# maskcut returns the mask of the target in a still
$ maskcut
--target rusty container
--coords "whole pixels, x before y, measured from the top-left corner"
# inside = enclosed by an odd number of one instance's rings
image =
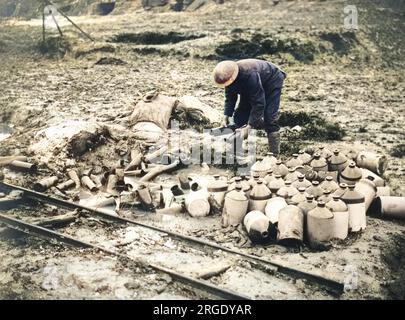
[[[304,237],[304,215],[301,209],[293,205],[289,205],[280,210],[279,214],[278,225],[277,227],[278,231],[277,239],[280,244],[288,246],[298,246],[302,244]]]
[[[154,206],[153,204],[153,200],[151,192],[149,188],[149,187],[144,184],[140,184],[137,189],[136,192],[137,197],[140,202],[142,206],[145,210],[152,210]]]
[[[56,188],[61,191],[63,191],[71,188],[75,186],[75,182],[71,179],[70,179],[66,181],[57,185]]]
[[[98,175],[92,174],[91,173],[90,177],[92,181],[93,181],[97,188],[98,189],[102,188],[103,185],[101,179]]]
[[[72,169],[67,172],[68,177],[75,182],[75,185],[76,189],[77,189],[81,187],[81,184],[80,179],[76,170]]]
[[[116,188],[118,180],[117,176],[114,174],[109,174],[107,180],[106,192],[113,195],[119,195],[119,193]]]
[[[35,173],[37,170],[37,166],[34,164],[23,161],[17,160],[13,160],[15,161],[10,162],[9,167],[13,170],[18,171],[31,173]]]
[[[91,191],[94,192],[98,190],[97,186],[95,184],[90,178],[89,176],[83,176],[81,179],[81,184],[87,188]]]

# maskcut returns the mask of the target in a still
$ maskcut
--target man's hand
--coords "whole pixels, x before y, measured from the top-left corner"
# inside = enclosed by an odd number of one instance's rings
[[[229,124],[230,123],[229,116],[227,116],[225,115],[223,119],[222,125],[224,126],[222,127],[227,127]]]
[[[250,125],[246,125],[246,126],[236,129],[235,133],[240,136],[243,140],[247,139],[250,131],[251,127]]]

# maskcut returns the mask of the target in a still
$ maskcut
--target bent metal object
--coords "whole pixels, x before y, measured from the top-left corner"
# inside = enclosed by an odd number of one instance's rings
[[[391,197],[383,196],[381,197],[377,197],[370,207],[370,213],[376,214],[382,216],[382,217],[395,218],[405,219],[405,197]]]
[[[297,246],[302,244],[304,236],[304,215],[301,209],[293,205],[290,205],[280,210],[279,214],[278,229],[278,235],[277,239],[279,243],[288,246]]]

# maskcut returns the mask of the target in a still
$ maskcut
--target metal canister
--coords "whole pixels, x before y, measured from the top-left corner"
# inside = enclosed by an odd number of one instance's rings
[[[286,166],[289,168],[295,168],[304,164],[300,158],[299,160],[299,154],[293,154],[293,156],[290,160],[286,162]]]
[[[371,207],[370,211],[377,214],[383,216],[381,217],[394,218],[405,219],[405,197],[399,197],[384,196],[376,198]]]
[[[328,165],[326,159],[322,157],[321,156],[318,152],[314,155],[314,159],[310,162],[312,163],[310,164],[314,171],[322,171],[327,172],[328,170]]]
[[[341,172],[346,168],[348,164],[348,160],[346,156],[343,154],[337,149],[335,150],[334,150],[333,154],[329,160],[329,171],[336,171],[340,173]]]
[[[245,215],[243,222],[246,229],[248,233],[250,239],[254,242],[260,242],[265,240],[269,238],[271,225],[269,218],[266,215],[259,211],[252,211]]]
[[[377,153],[363,151],[358,154],[356,160],[357,165],[361,168],[369,169],[371,171],[379,175],[381,175],[384,173],[388,166],[388,161],[386,157],[387,156],[375,154]]]
[[[195,191],[192,189],[190,193],[185,197],[185,203],[187,211],[192,217],[201,217],[208,216],[210,212],[211,207],[208,198],[209,200],[209,194],[207,190],[203,188],[200,189]]]
[[[252,189],[249,195],[249,207],[248,207],[250,211],[260,211],[264,213],[267,202],[271,197],[271,192],[269,188],[264,184],[262,179],[260,179],[257,183]]]
[[[224,206],[222,216],[222,223],[224,227],[231,226],[236,226],[240,224],[243,220],[246,214],[248,209],[249,201],[247,197],[243,191],[241,185],[236,185],[234,190],[227,193],[225,197]]]
[[[369,177],[369,179],[361,179],[356,185],[354,189],[365,197],[365,208],[366,212],[367,212],[371,204],[374,200],[375,198],[377,193],[377,189],[373,181],[372,177]]]
[[[366,216],[365,197],[361,194],[355,190],[355,185],[348,186],[349,190],[345,192],[341,199],[348,206],[349,216],[349,230],[352,232],[358,232],[364,230],[366,227]]]
[[[351,162],[347,168],[342,172],[341,171],[340,177],[339,179],[340,183],[345,183],[348,185],[354,185],[362,179],[362,175],[363,175],[362,171],[358,168],[354,162]]]
[[[304,216],[302,210],[296,206],[292,205],[289,205],[280,210],[279,214],[278,225],[278,234],[277,239],[279,243],[284,245],[291,246],[297,246],[302,244],[304,237]]]
[[[334,196],[333,199],[326,204],[326,207],[331,210],[334,216],[333,238],[341,239],[342,240],[346,239],[348,235],[349,225],[349,213],[347,205],[337,196]]]
[[[329,241],[333,238],[334,222],[334,216],[332,212],[327,208],[325,202],[318,202],[318,206],[314,209],[309,212],[307,218],[307,231],[309,243],[311,247],[315,248],[324,244]]]
[[[228,189],[228,185],[226,181],[221,179],[219,175],[214,175],[214,179],[208,182],[207,189],[209,193],[212,200],[214,201],[221,207],[223,206],[226,192]]]
[[[270,220],[272,224],[277,224],[279,219],[279,211],[288,205],[285,199],[281,197],[276,197],[269,200],[268,201],[265,208],[265,213],[266,215]]]
[[[48,177],[41,180],[42,181],[37,182],[33,185],[33,189],[38,192],[44,192],[48,189],[58,183],[58,177],[56,176],[51,176],[53,177]]]

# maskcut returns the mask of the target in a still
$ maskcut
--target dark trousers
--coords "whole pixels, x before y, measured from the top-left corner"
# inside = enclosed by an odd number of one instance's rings
[[[266,104],[264,110],[264,129],[267,133],[271,133],[279,131],[280,127],[277,122],[279,117],[279,113],[280,101],[283,84],[285,77],[284,73],[278,72],[274,80],[269,83],[264,89],[265,93]],[[249,119],[252,107],[246,97],[240,97],[240,102],[234,113],[233,118],[235,123],[239,128],[247,124]]]

